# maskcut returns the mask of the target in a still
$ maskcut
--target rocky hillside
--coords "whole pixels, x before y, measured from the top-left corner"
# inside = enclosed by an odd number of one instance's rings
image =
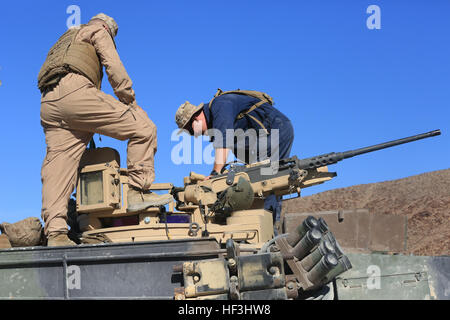
[[[355,209],[367,209],[372,213],[394,214],[407,216],[408,226],[407,254],[424,255],[432,256],[437,255],[450,255],[450,169],[421,174],[402,179],[377,183],[367,184],[332,190],[305,197],[288,200],[283,202],[283,211],[286,215],[290,212],[314,212],[330,210]]]

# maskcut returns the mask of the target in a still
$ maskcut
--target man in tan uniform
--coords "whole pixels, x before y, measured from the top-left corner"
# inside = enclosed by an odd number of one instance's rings
[[[75,187],[80,159],[94,133],[98,133],[121,140],[128,140],[127,163],[130,191],[128,195],[128,211],[137,211],[153,206],[168,204],[173,198],[169,195],[158,195],[148,191],[155,178],[154,167],[154,156],[157,149],[157,138],[156,127],[145,112],[137,105],[131,81],[117,53],[114,40],[118,29],[116,22],[110,17],[103,14],[99,14],[90,20],[88,24],[67,30],[50,50],[38,77],[38,86],[42,92],[41,107],[41,123],[44,130],[47,147],[47,152],[42,167],[41,175],[42,181],[42,217],[45,223],[44,231],[48,239],[48,246],[75,245],[67,236],[67,210],[69,198]],[[116,96],[120,101],[100,90],[103,66]]]

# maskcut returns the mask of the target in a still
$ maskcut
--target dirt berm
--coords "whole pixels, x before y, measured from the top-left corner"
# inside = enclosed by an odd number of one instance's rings
[[[368,209],[370,213],[391,214],[407,216],[407,245],[406,254],[434,256],[450,254],[450,169],[446,169],[422,174],[397,180],[353,186],[323,192],[302,198],[289,199],[283,202],[283,212],[286,216],[290,213],[315,212],[333,210],[360,209]]]

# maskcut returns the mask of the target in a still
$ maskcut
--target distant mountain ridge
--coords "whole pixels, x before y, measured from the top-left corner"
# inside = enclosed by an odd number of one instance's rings
[[[407,254],[435,256],[436,255],[450,255],[450,168],[421,174],[401,179],[376,183],[359,185],[327,191],[302,198],[289,199],[283,202],[283,214],[333,210],[352,209],[368,209],[371,213],[392,214],[407,216],[408,221],[407,242]]]

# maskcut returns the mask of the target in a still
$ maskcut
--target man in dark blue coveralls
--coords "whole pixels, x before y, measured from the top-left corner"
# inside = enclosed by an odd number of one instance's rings
[[[202,103],[197,106],[191,104],[187,101],[180,106],[176,114],[176,122],[179,128],[185,130],[196,137],[203,134],[211,136],[215,152],[215,160],[213,169],[207,179],[220,173],[226,162],[230,150],[232,150],[236,158],[248,164],[261,161],[266,159],[277,160],[289,157],[294,137],[294,131],[290,120],[273,106],[272,98],[263,92],[241,90],[222,92],[220,88],[213,100],[206,104]],[[274,222],[279,221],[281,212],[281,198],[271,195],[265,199],[265,209],[273,212]],[[245,133],[240,134],[235,132]]]

